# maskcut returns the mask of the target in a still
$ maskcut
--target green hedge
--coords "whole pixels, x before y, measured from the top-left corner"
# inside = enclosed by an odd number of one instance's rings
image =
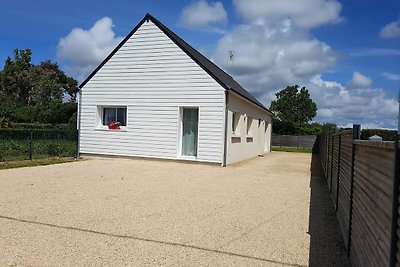
[[[282,121],[275,119],[273,119],[272,128],[274,134],[289,135],[316,135],[322,134],[324,130],[330,130],[336,128],[336,124],[330,123],[322,123],[324,124],[316,123],[308,123],[300,124],[286,121]]]
[[[68,102],[64,103],[58,100],[55,100],[50,102],[43,106],[0,106],[0,117],[6,117],[10,122],[27,123],[34,123],[34,122],[55,124],[58,123],[68,123],[73,115],[77,112],[77,103]]]
[[[76,153],[77,149],[77,141],[73,140],[32,140],[32,158],[35,159],[51,157],[74,157]],[[29,140],[0,140],[0,162],[3,161],[28,160],[29,158],[30,143]]]
[[[364,140],[368,140],[369,137],[376,135],[380,136],[385,141],[393,141],[395,140],[395,136],[397,131],[393,130],[377,129],[363,129],[361,132],[361,139]]]
[[[66,129],[70,130],[72,128],[70,124],[54,124],[36,123],[10,123],[9,128],[20,129],[53,129],[66,130]],[[76,125],[73,126],[76,127]]]
[[[77,140],[77,130],[69,130],[47,129],[22,129],[8,128],[0,129],[0,140],[25,140],[29,139],[32,131],[32,138],[35,140]]]

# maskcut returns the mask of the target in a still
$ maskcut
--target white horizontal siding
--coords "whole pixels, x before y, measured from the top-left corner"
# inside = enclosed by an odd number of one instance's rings
[[[199,119],[198,161],[221,162],[223,151],[224,89],[188,56],[159,29],[151,22],[145,22],[142,26],[91,79],[84,87],[82,91],[81,143],[80,148],[82,153],[151,157],[174,159],[178,158],[179,140],[179,107],[186,106],[198,106],[200,111]],[[104,105],[127,106],[128,111],[126,131],[106,131],[96,129],[96,118],[97,106]]]

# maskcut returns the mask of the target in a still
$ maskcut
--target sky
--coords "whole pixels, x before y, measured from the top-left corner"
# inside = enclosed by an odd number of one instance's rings
[[[268,107],[275,98],[275,93],[289,85],[306,86],[318,107],[317,116],[313,121],[334,123],[347,127],[354,123],[361,124],[363,128],[397,128],[398,106],[397,98],[400,85],[400,0],[353,0],[349,1],[331,0],[224,0],[217,1],[197,0],[166,1],[162,0],[79,1],[75,0],[53,1],[3,0],[0,4],[0,58],[0,70],[7,57],[12,55],[14,49],[32,48],[32,62],[36,64],[49,59],[59,64],[66,73],[81,81],[98,65],[139,22],[149,12],[194,47],[226,71]],[[229,51],[233,52],[233,60],[229,56]]]

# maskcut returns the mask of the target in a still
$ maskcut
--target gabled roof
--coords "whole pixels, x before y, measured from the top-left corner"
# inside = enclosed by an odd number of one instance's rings
[[[142,25],[146,21],[151,21],[162,31],[178,46],[201,67],[222,86],[226,89],[234,92],[260,107],[268,112],[272,114],[266,107],[247,91],[229,75],[216,65],[191,46],[172,31],[151,15],[147,13],[146,15],[140,22],[122,41],[92,73],[85,79],[79,87],[82,88],[101,68],[129,39]]]

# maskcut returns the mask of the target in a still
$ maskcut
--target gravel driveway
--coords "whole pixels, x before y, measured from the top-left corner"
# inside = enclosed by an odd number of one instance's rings
[[[128,266],[151,265],[208,266],[308,266],[310,255],[309,215],[310,201],[310,154],[272,152],[262,158],[257,158],[224,168],[218,166],[145,160],[93,158],[81,162],[0,171],[0,266]]]

